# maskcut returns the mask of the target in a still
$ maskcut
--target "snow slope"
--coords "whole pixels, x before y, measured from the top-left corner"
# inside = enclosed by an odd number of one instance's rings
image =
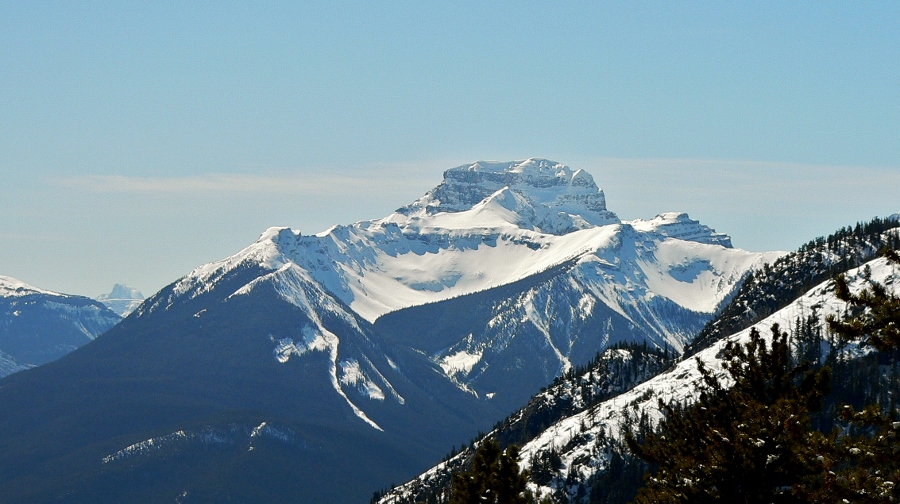
[[[24,364],[20,364],[10,355],[0,351],[0,378],[14,373],[20,371],[34,367],[33,365]]]
[[[60,294],[32,286],[20,280],[7,276],[0,275],[0,297],[8,298],[11,297],[19,297],[37,294],[56,295]]]

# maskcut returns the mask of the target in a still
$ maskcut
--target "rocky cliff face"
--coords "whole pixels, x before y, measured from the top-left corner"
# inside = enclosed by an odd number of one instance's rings
[[[720,245],[727,248],[732,248],[731,240],[729,236],[723,233],[718,233],[713,229],[689,217],[687,213],[670,212],[657,215],[655,218],[648,220],[638,219],[629,223],[636,229],[643,231],[654,231],[669,237],[702,243]]]
[[[582,170],[573,170],[565,165],[542,159],[533,158],[522,161],[500,163],[494,162],[479,162],[450,169],[444,173],[444,182],[412,204],[400,209],[398,213],[408,216],[466,211],[504,188],[522,197],[522,202],[518,207],[530,207],[531,219],[523,219],[518,225],[547,233],[559,235],[578,229],[620,222],[616,214],[607,210],[604,193],[595,183],[591,175]]]

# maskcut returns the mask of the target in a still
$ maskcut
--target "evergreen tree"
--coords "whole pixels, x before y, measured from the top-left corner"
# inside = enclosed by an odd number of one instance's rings
[[[830,315],[827,320],[830,329],[845,341],[863,339],[880,351],[887,351],[900,348],[900,296],[889,290],[887,286],[871,280],[871,270],[866,266],[864,273],[868,286],[857,294],[851,293],[845,275],[838,275],[835,279],[835,295],[851,306],[851,316],[841,319]],[[895,265],[900,264],[900,257],[894,249],[884,249],[881,254],[891,263]]]
[[[729,387],[697,360],[704,381],[699,399],[694,405],[681,408],[659,403],[667,416],[657,434],[648,435],[642,446],[631,436],[626,436],[629,447],[635,454],[657,468],[656,473],[645,475],[645,484],[636,497],[637,503],[703,503],[707,502],[756,503],[803,502],[808,488],[820,488],[827,459],[819,455],[828,452],[830,439],[810,428],[809,413],[820,408],[830,380],[828,368],[810,372],[807,365],[793,365],[787,334],[773,325],[771,348],[754,328],[746,344],[729,343],[725,348],[723,365],[734,384]]]
[[[849,405],[843,408],[842,417],[848,424],[850,434],[839,439],[835,447],[838,462],[826,486],[820,494],[822,498],[845,499],[849,502],[868,502],[877,503],[900,502],[900,425],[895,408],[884,410],[874,403],[857,412]],[[828,317],[829,328],[842,340],[867,342],[883,353],[895,358],[900,348],[900,297],[885,285],[871,280],[870,270],[866,269],[865,275],[868,285],[856,295],[851,292],[845,277],[841,275],[835,279],[837,297],[850,304],[850,313],[841,319],[833,316]],[[900,264],[900,257],[894,249],[887,249],[881,252],[893,265]]]
[[[494,439],[485,439],[475,454],[471,471],[457,473],[452,476],[453,489],[450,504],[470,504],[481,503],[504,504],[523,504],[533,502],[526,490],[528,470],[520,472],[517,461],[519,450],[514,444],[502,452],[499,445]]]

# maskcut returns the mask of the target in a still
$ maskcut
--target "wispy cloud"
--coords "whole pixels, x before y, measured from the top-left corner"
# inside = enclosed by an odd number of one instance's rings
[[[812,201],[849,191],[884,196],[885,188],[900,186],[900,169],[893,167],[865,167],[737,160],[672,158],[591,158],[570,161],[573,168],[586,168],[612,199],[647,196],[651,201],[657,194],[666,194],[672,199],[686,198],[722,204],[729,200],[734,207],[737,202],[788,197]],[[83,175],[54,179],[56,185],[91,193],[165,195],[216,195],[221,194],[323,196],[379,196],[421,194],[439,182],[441,169],[453,166],[445,161],[410,164],[381,164],[340,171],[324,170],[302,173],[212,173],[190,176],[158,177],[115,175]]]
[[[277,194],[316,195],[404,188],[410,188],[422,183],[414,177],[402,177],[395,174],[389,174],[383,177],[373,173],[362,176],[318,176],[210,173],[196,176],[174,177],[149,177],[114,175],[88,175],[58,178],[54,182],[65,187],[98,193],[169,194],[211,194],[234,193],[251,194],[264,193]]]
[[[750,197],[765,197],[765,192],[755,193],[752,191],[767,191],[781,193],[793,193],[794,198],[815,198],[818,191],[856,191],[873,190],[880,193],[887,187],[897,187],[900,183],[900,167],[870,167],[717,159],[658,158],[642,159],[615,158],[599,158],[585,161],[586,167],[594,176],[600,186],[656,188],[697,193],[713,188],[723,193],[741,194]]]
[[[593,166],[627,168],[639,170],[714,171],[725,174],[732,174],[739,173],[748,178],[775,173],[794,174],[818,174],[824,176],[855,173],[884,174],[896,174],[899,167],[891,167],[840,165],[782,162],[778,161],[761,161],[733,159],[687,158],[595,158],[584,161]]]

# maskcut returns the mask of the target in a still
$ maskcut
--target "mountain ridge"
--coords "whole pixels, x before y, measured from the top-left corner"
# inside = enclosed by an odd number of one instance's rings
[[[119,322],[120,317],[98,302],[86,297],[59,293],[35,287],[12,277],[0,276],[0,377],[8,375],[50,362],[89,342]]]

